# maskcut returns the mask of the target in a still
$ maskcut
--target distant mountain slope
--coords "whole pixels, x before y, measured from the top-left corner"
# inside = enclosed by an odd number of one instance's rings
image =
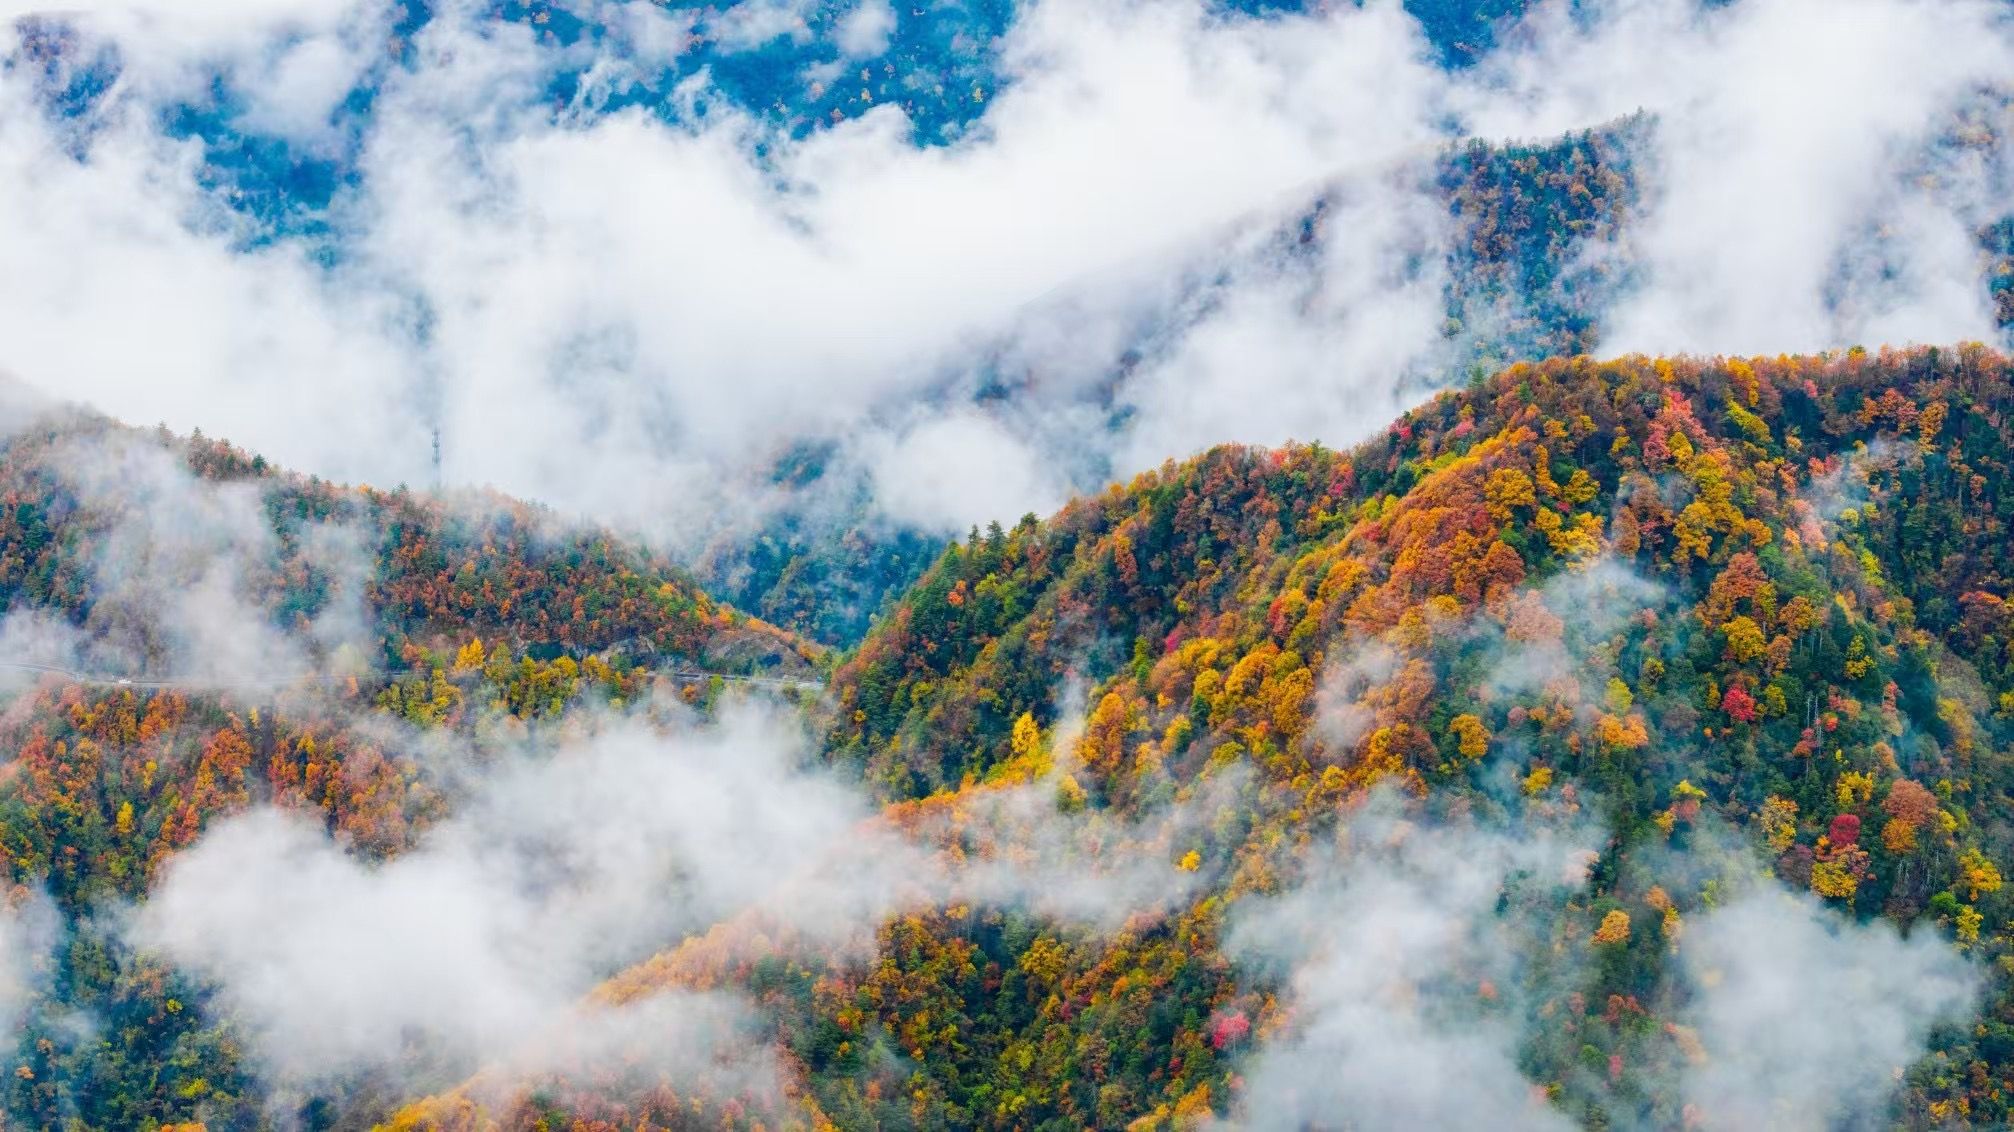
[[[1618,267],[1590,254],[1626,228],[1639,194],[1631,155],[1653,123],[1640,116],[1543,142],[1493,145],[1478,141],[1450,149],[1436,161],[1431,180],[1453,227],[1443,287],[1450,373],[1495,369],[1510,362],[1593,351],[1600,340],[1600,316],[1628,283]],[[706,550],[696,568],[712,592],[810,639],[837,647],[854,645],[895,597],[920,576],[942,547],[942,537],[879,517],[868,491],[842,492],[826,481],[827,460],[798,453],[780,464],[776,480],[802,499],[752,536],[727,535]],[[1322,225],[1325,211],[1319,200],[1308,215],[1294,218],[1278,240],[1288,256]]]
[[[276,656],[187,655],[203,633],[234,613],[266,653],[282,653],[301,670],[331,671],[339,663],[370,672],[418,663],[429,648],[455,647],[474,636],[546,658],[621,648],[649,657],[732,671],[805,671],[819,650],[714,600],[671,561],[602,532],[571,527],[551,513],[491,494],[440,500],[400,489],[349,488],[283,472],[222,442],[132,430],[91,415],[61,408],[30,411],[0,441],[0,613],[38,613],[71,631],[70,647],[107,662],[99,669],[115,676],[180,675],[177,664],[208,669],[196,675],[264,679],[288,674],[259,664]]]
[[[1601,317],[1632,282],[1626,258],[1599,255],[1627,233],[1646,188],[1638,171],[1639,157],[1656,122],[1642,114],[1541,142],[1492,144],[1477,140],[1451,151],[1439,162],[1437,184],[1456,226],[1447,271],[1448,334],[1465,345],[1472,361],[1492,370],[1513,361],[1596,353],[1601,342]]]

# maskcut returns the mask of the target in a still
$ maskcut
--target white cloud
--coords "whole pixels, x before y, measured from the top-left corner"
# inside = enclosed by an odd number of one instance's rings
[[[809,38],[810,30],[807,20],[813,6],[813,0],[742,0],[722,11],[709,25],[712,35],[729,50],[749,50],[759,48],[783,38],[802,40]]]
[[[905,434],[884,439],[872,460],[873,486],[880,509],[896,520],[934,529],[952,529],[996,519],[1009,527],[1024,511],[1048,512],[1063,503],[1067,485],[1050,473],[1042,455],[993,420],[972,411],[927,419]]]
[[[239,252],[213,226],[223,220],[195,189],[194,150],[150,135],[142,122],[125,120],[97,137],[89,163],[73,162],[46,130],[19,84],[0,82],[0,208],[8,231],[0,249],[0,302],[6,367],[32,385],[105,408],[139,424],[161,421],[255,444],[270,458],[345,479],[425,482],[427,449],[425,425],[412,416],[417,361],[399,341],[401,308],[395,295],[335,291],[301,251],[288,245]],[[202,232],[186,226],[187,218],[205,218]]]
[[[775,936],[825,962],[865,955],[883,918],[900,910],[957,903],[1025,907],[1087,928],[1114,927],[1136,912],[1164,909],[1195,881],[1174,866],[1168,838],[1196,823],[1214,794],[1129,821],[1060,815],[1052,781],[980,794],[955,808],[916,816],[913,832],[877,818],[872,800],[828,770],[807,769],[801,734],[780,719],[744,709],[707,728],[679,718],[662,730],[637,717],[574,721],[560,738],[439,775],[456,806],[414,849],[381,864],[359,859],[328,838],[318,820],[264,808],[220,822],[170,864],[132,920],[129,939],[218,984],[223,1008],[248,1027],[260,1057],[282,1081],[311,1084],[365,1069],[397,1070],[409,1056],[445,1075],[406,1082],[426,1088],[485,1064],[535,1074],[560,1068],[584,1046],[672,1057],[669,1069],[743,1057],[732,1048],[676,1048],[660,1032],[584,1004],[599,981],[709,926],[749,914]],[[651,1008],[682,1016],[689,1005],[717,1021],[733,1004],[673,997]],[[713,1039],[735,1047],[760,1043],[730,1025]]]
[[[837,42],[842,54],[855,58],[878,56],[886,51],[897,20],[896,14],[888,0],[862,0],[841,21],[837,30]]]
[[[633,114],[554,128],[535,109],[546,59],[523,33],[439,20],[419,37],[423,66],[388,81],[369,140],[352,267],[324,278],[285,245],[251,254],[183,228],[182,217],[203,210],[183,151],[131,126],[97,143],[85,165],[68,163],[17,89],[10,112],[13,210],[46,236],[10,242],[0,287],[18,297],[6,360],[34,382],[67,388],[124,415],[222,431],[289,461],[337,475],[415,479],[433,400],[446,426],[449,473],[619,518],[658,521],[709,482],[695,470],[760,458],[777,435],[842,435],[878,406],[897,405],[956,369],[975,342],[1012,327],[1024,306],[1111,265],[1157,260],[1341,166],[1416,147],[1434,131],[1418,110],[1436,88],[1409,24],[1393,6],[1281,24],[1206,20],[1198,4],[1036,8],[1011,37],[1010,58],[1023,77],[994,103],[981,139],[954,149],[916,150],[892,109],[752,157],[753,123],[727,113],[684,131]],[[52,310],[49,278],[70,275],[69,304]],[[425,302],[425,342],[416,337],[406,298]],[[1353,79],[1375,69],[1376,90]]]
[[[1127,424],[1118,463],[1133,471],[1225,441],[1278,445],[1294,439],[1348,444],[1368,436],[1411,406],[1425,384],[1440,379],[1443,253],[1452,234],[1446,214],[1419,184],[1422,168],[1409,163],[1393,175],[1353,179],[1329,190],[1322,221],[1325,237],[1314,256],[1287,258],[1275,247],[1238,265],[1166,357],[1148,366],[1122,393],[1138,415]]]
[[[1500,828],[1425,820],[1385,795],[1350,817],[1336,845],[1307,854],[1305,880],[1279,896],[1241,900],[1228,917],[1226,950],[1253,972],[1282,974],[1282,1025],[1244,1064],[1239,1126],[1295,1129],[1345,1110],[1369,1126],[1564,1128],[1574,1125],[1519,1068],[1521,1052],[1534,1033],[1572,1022],[1554,1013],[1597,969],[1569,917],[1602,837],[1589,823],[1550,827],[1528,818]],[[1748,870],[1744,849],[1703,848],[1698,855],[1642,853],[1680,894],[1716,875],[1726,902],[1688,917],[1670,970],[1652,1000],[1667,1022],[1693,1028],[1700,1046],[1681,1051],[1668,1028],[1656,1040],[1672,1047],[1642,1061],[1637,1084],[1683,1104],[1705,1128],[1832,1129],[1879,1110],[1938,1024],[1961,1023],[1977,1005],[1982,975],[1932,929],[1903,938],[1886,922],[1859,924]],[[1616,1098],[1608,1114],[1626,1128],[1643,1097]],[[1607,1085],[1582,1081],[1601,1100]]]
[[[358,83],[365,64],[358,54],[335,37],[321,36],[300,41],[265,62],[256,73],[241,76],[240,80],[259,92],[243,122],[248,128],[289,138],[312,138],[324,130],[332,113]]]
[[[1499,57],[1484,73],[1500,84],[1472,92],[1471,124],[1486,134],[1556,132],[1647,108],[1658,116],[1650,152],[1643,154],[1649,212],[1630,238],[1647,267],[1647,285],[1612,314],[1605,350],[1773,353],[1851,345],[1993,336],[1974,250],[1928,219],[1965,208],[1908,177],[1925,146],[1949,125],[1958,102],[2010,73],[2014,56],[1999,5],[1968,0],[1938,2],[1753,0],[1709,10],[1678,0],[1635,0],[1604,5],[1585,33],[1560,4],[1542,13],[1539,50]],[[1881,308],[1835,307],[1830,287],[1878,221],[1905,214],[1919,229],[1905,245],[1905,262],[1920,300]]]
[[[116,45],[120,51],[120,84],[148,99],[180,97],[206,101],[208,80],[214,69],[243,69],[242,82],[256,94],[251,121],[289,136],[309,133],[375,54],[382,55],[389,33],[391,5],[378,0],[188,0],[0,0],[0,25],[30,17],[58,19],[93,42]]]
[[[691,46],[694,14],[690,12],[675,12],[655,3],[632,3],[601,5],[596,11],[627,38],[625,46],[639,63],[646,66],[667,66]]]
[[[1676,0],[1617,0],[1574,19],[1556,3],[1479,69],[1453,77],[1432,66],[1417,28],[1394,1],[1258,20],[1217,14],[1199,0],[1032,4],[1001,43],[1003,76],[975,126],[953,147],[917,148],[896,106],[793,140],[685,85],[686,125],[590,111],[637,63],[539,43],[534,30],[455,7],[418,33],[414,68],[389,68],[364,137],[360,187],[338,203],[343,266],[326,270],[290,240],[246,250],[197,179],[198,150],[155,133],[159,82],[128,81],[81,163],[52,132],[21,71],[0,80],[0,364],[131,419],[206,427],[313,472],[382,482],[426,480],[433,427],[442,428],[447,473],[694,544],[753,501],[760,469],[794,439],[842,440],[871,472],[896,450],[925,482],[895,496],[896,512],[949,526],[981,513],[1013,514],[1217,441],[1359,440],[1419,393],[1444,364],[1437,264],[1455,232],[1429,187],[1406,172],[1459,122],[1486,137],[1544,135],[1647,107],[1661,116],[1643,165],[1652,192],[1619,257],[1640,256],[1647,284],[1613,311],[1609,348],[1778,349],[1990,333],[1968,233],[2003,193],[2004,161],[1933,162],[1934,187],[1913,176],[1955,101],[2009,71],[2006,31],[1972,0],[1750,0],[1708,13]],[[218,58],[258,123],[310,137],[383,26],[382,6],[297,3],[239,21],[234,6],[94,7],[87,20],[144,63]],[[713,26],[731,47],[799,34],[801,4],[748,0]],[[652,34],[620,36],[609,50],[667,58],[685,48],[683,25],[640,4],[617,10]],[[971,452],[925,441],[975,427],[974,395],[998,379],[1014,392]],[[1332,210],[1312,248],[1274,236],[1326,184]],[[555,116],[547,82],[558,69],[588,68],[581,98]],[[874,0],[847,17],[862,47],[887,7]],[[946,507],[939,484],[989,484],[986,499]],[[1892,222],[1879,262],[1857,252],[1876,217]]]
[[[743,717],[721,732],[664,739],[628,724],[539,757],[517,754],[479,779],[457,813],[414,850],[379,866],[351,857],[307,817],[263,809],[226,821],[174,862],[137,914],[133,938],[222,985],[225,1005],[252,1027],[261,1052],[284,1078],[311,1080],[396,1060],[408,1034],[416,1033],[464,1072],[480,1062],[503,1061],[540,1069],[544,1051],[577,1040],[582,997],[595,982],[660,945],[770,897],[830,856],[869,811],[831,779],[790,773],[794,743],[771,723]],[[787,909],[808,924],[835,911],[831,902],[808,900]]]
[[[1935,931],[1922,928],[1905,940],[1885,920],[1863,925],[1843,921],[1809,897],[1768,885],[1689,925],[1681,952],[1687,974],[1697,989],[1692,1014],[1709,1059],[1686,1074],[1682,1090],[1710,1128],[1828,1129],[1874,1109],[1892,1092],[1902,1071],[1919,1056],[1932,1025],[1959,1021],[1976,1007],[1982,979]]]
[[[49,16],[80,22],[119,38],[149,37],[151,48],[186,49],[197,46],[204,48],[255,42],[278,33],[293,33],[329,29],[371,5],[354,0],[0,0],[0,18],[10,22],[29,16]]]
[[[1504,834],[1442,826],[1412,826],[1386,796],[1349,824],[1340,853],[1314,855],[1308,883],[1277,898],[1253,900],[1236,910],[1227,937],[1228,951],[1248,964],[1286,964],[1291,1024],[1246,1066],[1242,1127],[1296,1129],[1345,1111],[1368,1127],[1477,1127],[1560,1130],[1573,1126],[1520,1074],[1516,1058],[1522,1010],[1485,1001],[1479,990],[1486,982],[1513,994],[1538,925],[1517,913],[1521,900],[1511,900],[1511,915],[1497,911],[1507,883],[1529,889],[1542,904],[1583,885],[1591,838],[1587,832]]]
[[[17,1031],[36,998],[47,987],[53,950],[61,938],[61,926],[54,904],[40,890],[16,889],[0,902],[0,1040],[10,1045],[17,1038]]]

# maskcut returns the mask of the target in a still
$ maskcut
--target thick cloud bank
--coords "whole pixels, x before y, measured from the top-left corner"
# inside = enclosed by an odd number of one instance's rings
[[[1338,5],[1255,20],[1189,0],[1027,4],[1000,45],[996,90],[955,145],[918,148],[899,105],[792,136],[716,96],[703,72],[643,106],[606,110],[652,62],[691,49],[676,17],[645,4],[569,4],[610,34],[563,42],[454,4],[414,31],[370,0],[251,4],[63,4],[66,48],[49,57],[47,20],[17,23],[14,66],[0,84],[0,367],[133,420],[207,429],[324,475],[429,482],[437,433],[447,480],[486,483],[677,540],[697,540],[772,503],[766,468],[795,442],[830,441],[894,519],[941,528],[1053,506],[1069,492],[1217,441],[1357,440],[1447,372],[1441,266],[1457,233],[1422,172],[1451,137],[1530,138],[1650,110],[1647,200],[1618,247],[1589,250],[1641,267],[1609,318],[1616,348],[1776,350],[1992,335],[1973,229],[1997,215],[2008,177],[1998,144],[1950,144],[1960,107],[2014,64],[1998,8],[1964,0],[1749,0],[1705,9],[1671,0],[1539,5],[1522,32],[1473,70],[1444,72],[1399,4]],[[348,163],[315,235],[263,228],[212,186],[205,145],[164,128],[166,108],[205,99],[214,77],[231,128]],[[720,17],[711,49],[732,52],[803,33],[802,7],[749,1]],[[50,91],[85,82],[102,49],[117,52],[118,80],[79,117],[50,111]],[[865,4],[838,29],[847,55],[870,53],[906,15],[899,5]],[[1277,236],[1326,184],[1333,209],[1307,246]],[[556,107],[554,74],[590,76]]]
[[[804,949],[809,961],[871,955],[875,929],[892,913],[954,904],[1027,909],[1091,931],[1116,929],[1131,915],[1165,910],[1194,886],[1167,846],[1215,807],[1208,797],[1129,820],[1058,812],[1054,781],[978,793],[956,812],[900,829],[879,818],[868,797],[829,772],[806,769],[802,737],[789,723],[751,708],[714,725],[653,725],[636,715],[575,723],[575,735],[455,773],[455,811],[410,851],[384,863],[361,859],[306,816],[263,807],[223,821],[171,863],[131,919],[128,939],[217,986],[220,1008],[246,1026],[262,1064],[282,1082],[315,1083],[362,1071],[402,1071],[418,1049],[411,1086],[436,1087],[453,1079],[419,1073],[418,1066],[553,1072],[600,1055],[678,1076],[727,1063],[756,1080],[769,1072],[767,1045],[747,1032],[747,1006],[731,994],[665,990],[621,1009],[586,1004],[597,983],[691,935],[743,916]]]
[[[1889,923],[1845,924],[1810,898],[1770,888],[1755,892],[1699,921],[1682,948],[1688,975],[1700,989],[1694,1013],[1709,1059],[1686,1076],[1685,1093],[1713,1115],[1713,1127],[1825,1129],[1864,1119],[1886,1097],[1905,1068],[1919,1056],[1931,1025],[1964,1017],[1976,1004],[1982,980],[1937,934],[1922,930],[1903,940]]]
[[[1279,975],[1291,1013],[1284,1027],[1247,1064],[1241,1124],[1255,1128],[1305,1129],[1345,1111],[1368,1127],[1483,1127],[1560,1130],[1578,1125],[1548,1102],[1521,1070],[1520,1049],[1534,1034],[1570,1024],[1553,1009],[1584,986],[1596,963],[1581,935],[1561,931],[1566,898],[1582,894],[1601,837],[1589,824],[1521,824],[1495,829],[1407,820],[1387,797],[1353,820],[1338,846],[1315,855],[1306,882],[1280,896],[1243,904],[1233,912],[1227,950],[1254,970]],[[1688,923],[1663,989],[1697,1044],[1663,1059],[1678,1068],[1661,1081],[1702,1127],[1814,1129],[1870,1126],[1907,1066],[1921,1055],[1933,1026],[1966,1020],[1977,1006],[1984,976],[1932,930],[1901,937],[1886,921],[1857,925],[1809,897],[1763,879]],[[1608,1114],[1616,1127],[1637,1127],[1627,1101]],[[1666,864],[1694,874],[1704,861],[1680,857]]]
[[[6,659],[65,667],[105,677],[171,678],[197,686],[276,685],[307,674],[333,675],[349,666],[361,667],[374,633],[365,591],[375,566],[374,537],[353,520],[306,520],[283,536],[277,533],[262,483],[209,479],[192,471],[182,452],[143,435],[40,406],[0,404],[0,444],[16,443],[9,455],[15,490],[45,493],[37,501],[74,528],[82,583],[74,618],[19,603],[0,623],[0,652]],[[326,599],[288,625],[270,612],[271,595],[290,568],[327,582]],[[28,673],[8,672],[10,682],[31,679]]]
[[[1511,986],[1543,925],[1528,915],[1496,915],[1501,895],[1515,874],[1525,881],[1541,905],[1583,883],[1590,855],[1582,832],[1527,838],[1411,826],[1387,812],[1367,815],[1352,828],[1344,852],[1317,862],[1308,885],[1242,913],[1228,939],[1232,955],[1288,966],[1295,1030],[1261,1051],[1247,1073],[1247,1123],[1257,1129],[1299,1129],[1346,1110],[1369,1127],[1488,1127],[1564,1130],[1572,1123],[1534,1096],[1514,1057],[1519,1034],[1514,1016],[1444,1008],[1444,1000],[1472,1001],[1483,982]]]

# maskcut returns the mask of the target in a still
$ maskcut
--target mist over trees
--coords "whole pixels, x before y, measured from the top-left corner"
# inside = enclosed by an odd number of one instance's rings
[[[0,8],[0,1128],[531,1130],[697,1129],[1986,1128],[2014,1124],[2014,762],[2014,357],[2013,24],[2000,0],[1386,0],[1358,5],[1241,0],[738,0],[732,3],[24,0]]]

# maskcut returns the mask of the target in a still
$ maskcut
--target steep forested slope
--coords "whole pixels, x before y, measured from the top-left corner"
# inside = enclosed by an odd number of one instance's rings
[[[890,920],[865,965],[832,956],[760,921],[726,924],[610,984],[612,998],[736,984],[756,994],[793,1069],[792,1120],[852,1127],[1190,1127],[1211,1115],[1257,1116],[1246,1078],[1321,1016],[1276,969],[1249,960],[1250,913],[1347,865],[1316,852],[1399,791],[1423,838],[1463,845],[1505,821],[1528,838],[1591,821],[1600,828],[1585,890],[1552,897],[1510,878],[1484,918],[1515,924],[1520,967],[1458,966],[1467,999],[1433,983],[1405,984],[1472,1026],[1517,1028],[1517,1067],[1549,1110],[1589,1128],[1740,1124],[1732,1110],[1702,1111],[1682,1083],[1733,1039],[1702,1025],[1693,947],[1726,947],[1713,919],[1765,862],[1779,883],[1852,918],[1911,926],[1986,960],[2010,954],[2000,868],[2008,861],[2014,690],[2005,552],[2014,505],[2014,364],[1973,348],[1716,361],[1584,358],[1518,366],[1426,406],[1356,451],[1219,449],[1009,530],[993,529],[951,549],[836,675],[828,751],[899,800],[886,820],[966,814],[1031,783],[1110,837],[1083,867],[1156,853],[1198,882],[1185,900],[1102,935],[1005,908],[943,907]],[[1846,1080],[1804,1115],[1856,1125],[1999,1125],[2014,1078],[2014,999],[1998,973],[1978,1025],[1940,1031],[1889,1102],[1890,1080]],[[500,1105],[459,1093],[406,1111],[410,1127],[531,1126],[574,1118],[679,1125],[682,1101],[626,1102],[582,1083],[550,1081]],[[1141,841],[1143,815],[1200,813]]]
[[[1975,349],[1716,362],[1562,360],[1516,368],[1418,411],[1358,451],[1222,449],[1073,505],[1051,522],[991,533],[952,550],[838,674],[832,748],[896,796],[928,793],[1014,765],[1018,720],[1057,721],[1072,681],[1089,689],[1073,784],[1096,806],[1121,808],[1175,795],[1231,765],[1254,771],[1248,811],[1204,851],[1229,857],[1228,890],[1269,886],[1279,839],[1382,781],[1488,808],[1506,760],[1525,798],[1593,799],[1612,831],[1588,925],[1619,909],[1642,923],[1691,914],[1702,896],[1631,883],[1632,862],[1689,834],[1702,815],[1743,831],[1783,877],[1858,916],[1937,922],[1963,946],[2001,955],[2008,944],[1996,861],[2007,860],[2014,692],[2005,552],[2014,505],[2008,360]],[[1907,1120],[2003,1120],[2013,1005],[2001,985],[1984,1024],[1912,1074]],[[1151,936],[1187,958],[1151,984],[1155,1009],[1206,1020],[1236,1002],[1196,932],[1220,914],[1206,902]],[[1586,988],[1585,1004],[1619,993],[1657,1012],[1653,970],[1667,941],[1653,930],[1625,944],[1642,955]],[[1623,1119],[1609,1101],[1574,1095],[1571,1044],[1535,1052],[1527,1069],[1589,1119]],[[1130,1095],[1174,1101],[1215,1078],[1188,1055],[1179,1074],[1129,1079]],[[1094,1113],[1096,1097],[1058,1065],[1049,1083],[1063,1112]],[[1110,955],[1091,949],[1069,983],[1093,997]],[[1638,1057],[1630,1026],[1616,1024],[1592,1048]],[[1182,1024],[1149,1040],[1185,1050]],[[1092,1039],[1078,1020],[1064,1046]]]
[[[1908,600],[1909,626],[1969,652],[1983,632],[1963,629],[2005,584],[1998,547],[2005,536],[2005,379],[1999,355],[1979,350],[1727,362],[1558,360],[1514,367],[1464,393],[1445,395],[1355,451],[1220,449],[1073,505],[1047,524],[1030,523],[955,547],[841,669],[835,691],[853,714],[840,722],[836,750],[867,753],[893,772],[904,735],[930,735],[942,759],[911,769],[938,783],[1005,758],[1012,721],[1023,711],[1042,713],[1053,682],[1074,666],[1101,677],[1123,668],[1144,680],[1188,640],[1238,638],[1319,659],[1329,647],[1382,635],[1433,597],[1451,598],[1467,614],[1496,582],[1523,583],[1595,557],[1635,567],[1649,582],[1701,595],[1738,554],[1743,570],[1804,568],[1828,580],[1841,543],[1815,524],[1837,522],[1888,571],[1874,577]],[[1997,638],[1974,658],[1992,680],[2006,681]],[[1842,503],[1855,489],[1896,504],[1857,509]],[[1932,440],[1898,448],[1896,436],[1928,429]]]

